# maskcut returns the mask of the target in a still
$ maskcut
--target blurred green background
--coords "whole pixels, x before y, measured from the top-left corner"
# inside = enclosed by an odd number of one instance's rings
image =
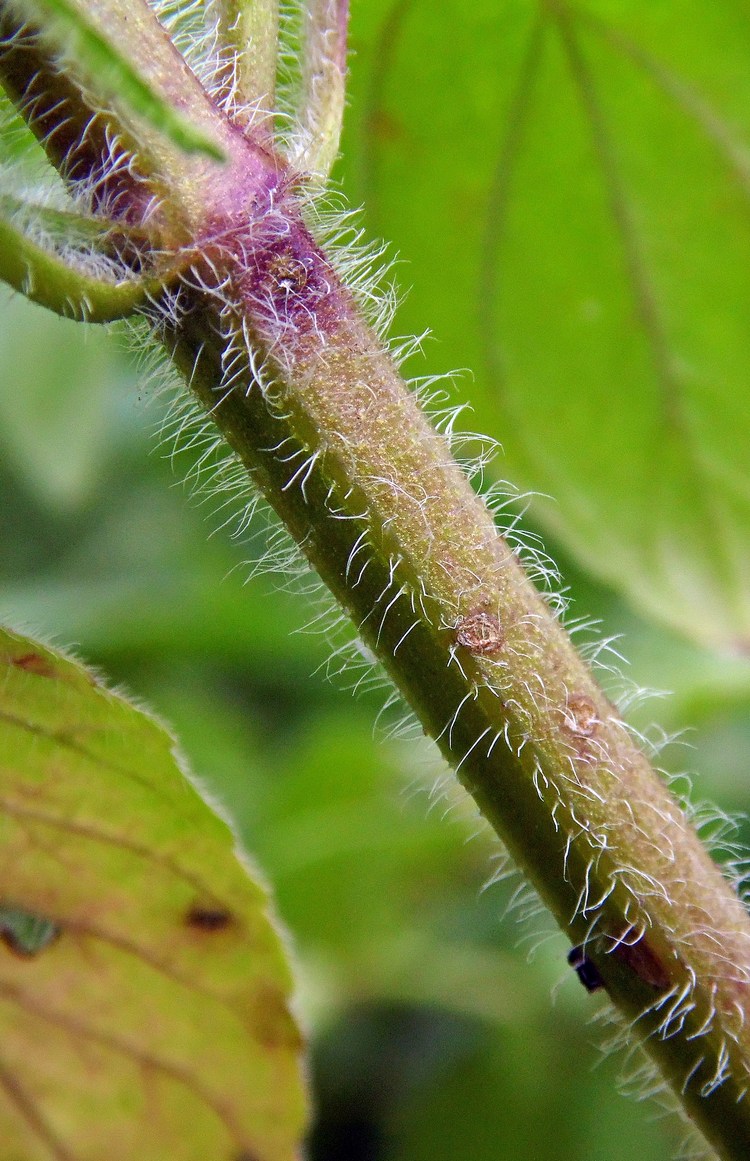
[[[553,498],[533,500],[526,520],[560,564],[575,616],[600,618],[604,635],[619,635],[628,681],[671,694],[633,709],[634,724],[682,736],[659,756],[669,773],[692,772],[696,799],[710,798],[730,813],[748,811],[750,668],[748,405],[750,236],[750,19],[740,3],[598,3],[579,9],[509,0],[471,4],[353,0],[350,110],[338,179],[372,235],[391,238],[400,253],[399,283],[414,288],[396,316],[395,333],[435,329],[409,370],[418,376],[463,366],[452,395],[474,405],[466,424],[493,435],[505,448],[488,473]],[[566,944],[534,910],[512,881],[484,886],[499,867],[499,851],[424,742],[372,731],[384,692],[347,693],[347,675],[329,683],[321,672],[331,651],[324,635],[301,632],[316,608],[277,577],[249,577],[252,549],[218,527],[227,516],[183,483],[199,453],[158,439],[169,405],[118,337],[57,319],[5,294],[0,322],[0,618],[74,649],[172,724],[194,770],[231,812],[242,838],[269,878],[298,963],[301,1013],[310,1031],[318,1116],[310,1144],[311,1161],[410,1161],[440,1158],[614,1161],[668,1158],[683,1135],[678,1123],[614,1093],[623,1056],[601,1057],[603,998],[586,995],[565,962]]]

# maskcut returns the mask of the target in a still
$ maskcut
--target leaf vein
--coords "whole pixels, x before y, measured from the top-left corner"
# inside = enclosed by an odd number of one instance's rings
[[[182,1085],[214,1113],[237,1143],[246,1146],[251,1144],[227,1104],[219,1099],[198,1081],[197,1077],[179,1064],[142,1049],[137,1045],[106,1032],[94,1028],[64,1013],[54,1011],[40,1004],[39,997],[28,996],[21,988],[0,981],[0,994],[9,1004],[15,1004],[35,1017],[76,1037],[84,1038],[134,1062],[140,1066],[159,1072]],[[75,1161],[68,1155],[60,1161]]]
[[[69,1151],[66,1145],[57,1137],[32,1100],[5,1065],[0,1060],[0,1087],[5,1093],[9,1101],[32,1130],[37,1139],[41,1141],[55,1161],[76,1161],[75,1155]]]

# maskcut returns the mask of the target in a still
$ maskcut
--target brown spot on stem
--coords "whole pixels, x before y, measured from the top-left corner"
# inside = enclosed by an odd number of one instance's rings
[[[593,700],[587,695],[580,693],[573,693],[568,697],[565,712],[565,725],[571,733],[580,738],[587,738],[593,735],[600,720],[597,713],[597,708]]]
[[[643,935],[634,942],[626,942],[631,932],[628,932],[616,942],[611,954],[639,977],[643,982],[656,989],[663,990],[669,987],[671,982],[667,969]]]
[[[268,266],[268,273],[274,283],[277,290],[285,294],[300,293],[307,285],[309,276],[307,267],[303,261],[293,253],[289,251],[281,251],[272,257]]]
[[[225,930],[232,922],[232,913],[226,909],[219,907],[210,907],[196,904],[191,907],[186,916],[186,922],[189,927],[199,930],[210,932]]]
[[[457,644],[467,649],[474,655],[489,656],[495,656],[501,652],[505,641],[498,616],[482,609],[478,609],[459,619],[455,627],[455,639]]]

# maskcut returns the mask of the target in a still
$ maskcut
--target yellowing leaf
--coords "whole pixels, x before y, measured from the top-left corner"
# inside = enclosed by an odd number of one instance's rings
[[[180,770],[167,730],[120,697],[109,692],[83,667],[40,645],[0,629],[0,1154],[4,1161],[279,1161],[295,1157],[304,1126],[305,1102],[300,1073],[300,1035],[289,1011],[290,975],[281,943],[269,914],[267,895],[238,857],[230,827],[212,811]]]

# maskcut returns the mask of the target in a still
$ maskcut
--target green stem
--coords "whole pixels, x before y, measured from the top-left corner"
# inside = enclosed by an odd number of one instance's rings
[[[572,941],[585,944],[612,998],[659,1065],[693,1118],[725,1157],[740,1159],[750,1151],[750,1109],[741,1097],[749,1078],[745,1013],[750,932],[745,911],[583,665],[547,605],[524,576],[517,560],[399,378],[389,358],[351,313],[328,338],[327,353],[303,354],[290,372],[267,359],[263,391],[245,365],[230,390],[222,369],[233,340],[206,302],[174,333],[175,357],[218,426],[381,662]],[[243,350],[238,316],[233,346]]]
[[[279,23],[279,0],[210,0],[209,9],[216,22],[220,54],[219,75],[216,80],[222,97],[234,110],[234,118],[237,123],[252,128],[263,136],[272,136],[272,118],[275,111],[275,100]]]
[[[113,37],[103,35],[91,17],[96,6],[95,0],[88,4],[75,0],[13,0],[13,7],[23,20],[39,28],[41,35],[57,53],[60,66],[69,57],[76,65],[90,92],[95,93],[105,107],[112,102],[126,105],[155,130],[170,137],[177,147],[186,152],[200,152],[221,161],[224,155],[216,141],[166,100],[162,99],[131,61],[121,54]]]
[[[303,9],[304,27],[304,40],[302,58],[302,91],[297,119],[300,144],[294,159],[295,166],[323,182],[327,178],[338,154],[345,103],[347,36],[349,0],[308,0]]]
[[[26,207],[21,200],[0,193],[0,278],[28,298],[65,317],[99,323],[110,322],[130,315],[164,290],[170,278],[175,279],[174,271],[165,272],[164,278],[124,275],[120,278],[93,275],[76,263],[75,251],[66,256],[32,238],[17,222],[30,214],[32,222],[36,217],[43,230],[48,224],[62,239],[61,231],[67,226],[73,241],[77,232],[80,240],[86,227],[91,231],[90,244],[107,240],[101,225],[95,234],[92,220],[42,208]]]
[[[174,359],[210,416],[380,661],[573,942],[583,945],[616,1007],[652,1056],[690,1115],[723,1157],[737,1161],[750,1155],[750,924],[747,913],[572,646],[549,605],[534,587],[452,456],[447,442],[430,424],[306,225],[297,192],[300,176],[239,134],[214,107],[206,127],[231,148],[226,169],[176,157],[171,147],[148,137],[146,167],[169,196],[164,228],[190,238],[197,259],[181,291],[180,310],[156,321]],[[98,0],[97,15],[147,75],[162,75],[173,48],[150,29],[147,62],[141,59],[143,37],[131,34],[121,14],[138,7],[140,28],[147,16],[132,0]],[[174,100],[207,108],[182,72],[168,81]],[[10,46],[0,66],[18,94],[20,63]],[[58,77],[49,69],[49,93],[54,96]]]

